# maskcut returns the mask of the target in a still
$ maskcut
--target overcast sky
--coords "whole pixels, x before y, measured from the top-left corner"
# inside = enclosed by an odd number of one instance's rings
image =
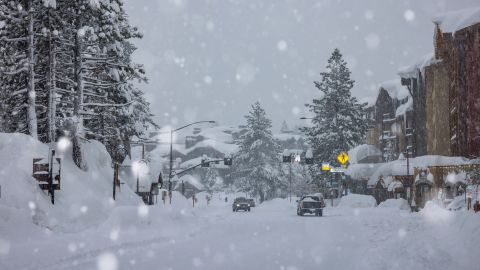
[[[274,123],[274,131],[278,130],[282,121],[286,120],[290,125],[303,124],[298,118],[306,114],[304,104],[319,94],[312,82],[320,79],[319,73],[323,70],[330,55],[335,47],[339,48],[350,66],[355,84],[352,94],[360,98],[375,96],[376,85],[384,81],[398,78],[397,71],[400,67],[412,64],[425,55],[433,51],[433,28],[432,17],[436,14],[480,5],[480,0],[253,0],[124,0],[132,24],[138,26],[144,34],[144,39],[134,41],[138,49],[134,57],[136,61],[145,65],[150,83],[140,86],[146,93],[159,124],[176,126],[199,120],[214,120],[226,125],[236,125],[244,123],[244,116],[256,100],[260,101]]]

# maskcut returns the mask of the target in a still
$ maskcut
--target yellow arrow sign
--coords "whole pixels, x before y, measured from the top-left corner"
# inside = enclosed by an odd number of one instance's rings
[[[349,159],[349,157],[347,153],[346,152],[342,152],[337,156],[337,160],[343,165],[347,163]]]

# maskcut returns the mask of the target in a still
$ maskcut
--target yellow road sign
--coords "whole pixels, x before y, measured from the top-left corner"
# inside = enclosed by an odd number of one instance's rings
[[[337,156],[337,160],[343,165],[347,163],[349,159],[349,157],[347,153],[346,152],[342,152]]]
[[[330,171],[330,164],[328,163],[322,163],[322,168],[321,166],[322,171]]]

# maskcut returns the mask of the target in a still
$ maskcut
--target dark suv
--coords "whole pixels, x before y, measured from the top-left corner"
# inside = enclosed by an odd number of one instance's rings
[[[297,215],[302,216],[305,214],[313,214],[316,216],[322,216],[323,214],[323,209],[325,206],[325,204],[322,197],[311,195],[305,195],[307,196],[302,196],[300,200],[296,201],[298,202],[297,209]]]
[[[240,197],[239,197],[234,200],[232,207],[233,212],[236,212],[240,210],[249,211],[250,211],[250,205],[246,198]]]

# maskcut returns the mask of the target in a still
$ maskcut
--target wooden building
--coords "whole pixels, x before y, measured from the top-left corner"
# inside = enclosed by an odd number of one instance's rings
[[[480,156],[480,108],[479,104],[480,92],[480,8],[470,9],[447,13],[437,16],[434,20],[436,26],[435,33],[435,58],[440,61],[448,73],[449,113],[450,131],[450,154],[454,156],[462,156],[470,158],[475,158]],[[445,87],[442,82],[438,82],[442,89]],[[438,75],[437,79],[442,80]]]
[[[401,85],[399,79],[381,83],[375,104],[375,114],[374,129],[370,131],[372,135],[378,135],[377,140],[372,144],[382,151],[383,161],[389,161],[396,160],[400,154],[406,151],[407,146],[412,144],[410,137],[409,131],[412,124],[412,101],[407,88]]]

